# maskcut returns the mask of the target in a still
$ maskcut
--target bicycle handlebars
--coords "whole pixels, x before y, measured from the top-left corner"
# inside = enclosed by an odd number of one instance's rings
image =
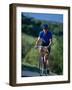
[[[48,48],[48,46],[35,46],[35,48]]]

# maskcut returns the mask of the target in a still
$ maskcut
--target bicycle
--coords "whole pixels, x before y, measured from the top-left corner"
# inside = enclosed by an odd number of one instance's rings
[[[48,65],[47,64],[48,60],[49,52],[47,48],[49,47],[46,46],[37,46],[34,48],[42,49],[44,51],[42,52],[43,56],[40,56],[39,63],[40,76],[43,76],[45,73],[46,77],[48,73]]]

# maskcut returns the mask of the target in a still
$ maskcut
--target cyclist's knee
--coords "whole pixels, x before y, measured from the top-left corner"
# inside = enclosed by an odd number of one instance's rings
[[[48,54],[46,54],[45,57],[46,60],[48,60]]]
[[[39,52],[41,56],[44,56],[44,52],[42,48],[38,50],[40,51]]]

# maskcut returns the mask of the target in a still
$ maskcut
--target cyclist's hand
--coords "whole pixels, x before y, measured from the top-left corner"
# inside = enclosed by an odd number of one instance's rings
[[[49,47],[46,47],[48,46],[44,47],[46,49]]]
[[[36,44],[35,46],[36,50],[38,46]]]

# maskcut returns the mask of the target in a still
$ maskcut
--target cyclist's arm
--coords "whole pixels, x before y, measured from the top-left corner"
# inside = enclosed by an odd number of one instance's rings
[[[52,33],[50,33],[50,36],[49,43],[48,47],[50,47],[52,43]]]
[[[39,36],[36,42],[36,45],[37,47],[41,39],[40,38]]]
[[[49,43],[48,47],[50,47],[52,43],[52,39],[49,39],[50,43]]]

